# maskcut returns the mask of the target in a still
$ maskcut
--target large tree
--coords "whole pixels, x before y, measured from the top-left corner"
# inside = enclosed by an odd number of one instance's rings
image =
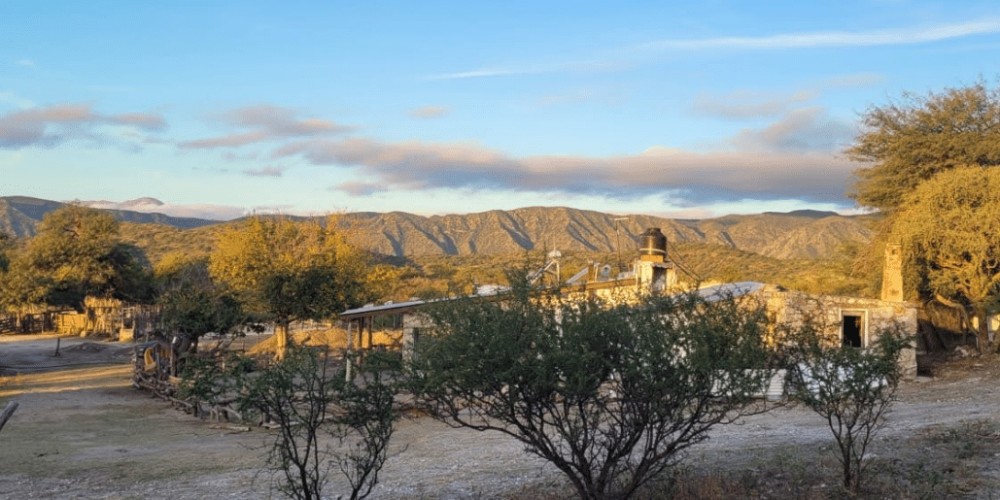
[[[635,305],[616,305],[595,298],[567,301],[554,294],[531,290],[523,280],[513,277],[514,291],[495,298],[472,297],[442,302],[429,312],[437,331],[422,338],[412,365],[412,388],[418,401],[433,415],[452,425],[506,433],[524,444],[526,451],[551,463],[565,475],[581,499],[626,499],[663,471],[677,464],[684,450],[707,438],[711,427],[729,421],[750,408],[751,395],[760,391],[770,374],[766,369],[768,320],[763,307],[728,297],[705,298],[697,294],[657,298]]]
[[[946,89],[922,95],[907,93],[901,99],[868,109],[862,116],[862,131],[845,153],[851,159],[864,165],[855,171],[857,181],[851,195],[860,205],[890,213],[900,207],[906,194],[936,174],[959,167],[973,165],[988,167],[1000,165],[1000,88],[992,89],[980,82],[971,86]]]
[[[291,321],[309,319],[316,320],[329,319],[347,308],[361,304],[370,298],[365,286],[367,269],[365,255],[347,243],[337,228],[336,218],[330,217],[325,224],[312,220],[299,222],[284,218],[271,218],[256,216],[222,233],[210,259],[209,270],[213,278],[228,285],[238,292],[251,311],[260,314],[276,323],[275,333],[278,339],[278,356],[283,357],[288,338],[287,328]]]
[[[28,242],[23,252],[16,254],[10,265],[9,274],[18,280],[16,295],[25,300],[35,300],[54,305],[80,306],[86,296],[112,297],[132,301],[144,301],[152,298],[151,277],[142,264],[141,252],[134,247],[119,241],[118,224],[110,213],[71,204],[47,214],[39,225],[37,235]]]
[[[997,295],[1000,290],[1000,169],[971,166],[943,172],[922,183],[906,195],[892,226],[892,235],[903,243],[908,265],[921,269],[923,280],[919,284],[924,294],[932,296],[946,304],[961,308],[978,318],[978,337],[981,351],[990,345],[987,329],[988,315],[997,312]]]

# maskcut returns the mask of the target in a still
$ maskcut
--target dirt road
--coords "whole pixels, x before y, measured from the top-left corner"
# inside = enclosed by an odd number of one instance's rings
[[[8,372],[0,381],[0,409],[14,399],[21,405],[0,435],[0,499],[50,499],[261,499],[270,498],[270,477],[259,473],[267,431],[257,428],[242,433],[175,411],[170,405],[130,387],[130,346],[84,339],[62,339],[59,358],[54,357],[56,337],[0,337],[0,368]],[[524,453],[520,444],[502,435],[453,429],[426,418],[403,420],[394,438],[394,451],[371,498],[493,498],[527,485],[548,485],[555,490],[561,487],[559,474],[543,462]],[[1000,374],[995,364],[968,363],[959,371],[940,371],[935,378],[905,384],[874,453],[901,453],[893,444],[931,429],[983,420],[1000,422]],[[785,446],[821,446],[831,440],[824,422],[803,408],[789,408],[746,419],[741,424],[722,427],[690,453],[690,463],[721,467],[747,460],[762,450]],[[995,463],[982,473],[1000,481],[1000,464]],[[338,491],[336,478],[328,491]]]

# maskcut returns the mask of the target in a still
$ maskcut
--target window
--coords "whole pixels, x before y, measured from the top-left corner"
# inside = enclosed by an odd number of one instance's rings
[[[867,346],[866,316],[865,311],[843,311],[842,316],[841,337],[843,346],[847,346],[860,348]]]

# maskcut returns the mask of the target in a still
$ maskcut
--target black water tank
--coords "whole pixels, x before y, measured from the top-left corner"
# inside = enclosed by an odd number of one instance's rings
[[[667,254],[667,237],[661,232],[660,228],[649,228],[643,234],[640,239],[640,246],[639,251],[640,255],[656,255],[661,256],[666,260]]]

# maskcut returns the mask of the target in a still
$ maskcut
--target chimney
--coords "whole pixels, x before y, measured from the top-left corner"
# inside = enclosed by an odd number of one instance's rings
[[[897,243],[889,243],[886,248],[885,260],[882,283],[881,299],[884,301],[903,302],[902,255],[901,246]]]

